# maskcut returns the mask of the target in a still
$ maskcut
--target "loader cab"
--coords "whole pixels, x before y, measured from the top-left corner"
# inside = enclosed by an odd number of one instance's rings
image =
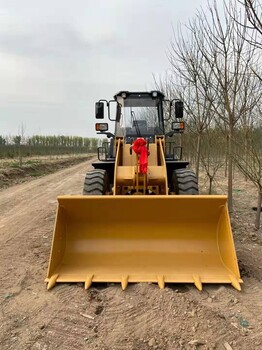
[[[128,149],[130,153],[130,147],[136,139],[141,137],[147,140],[149,151],[158,138],[165,141],[164,151],[165,161],[169,180],[171,179],[174,169],[185,169],[190,162],[182,160],[182,147],[175,141],[170,139],[174,134],[183,132],[181,125],[185,125],[181,121],[183,117],[183,102],[178,99],[167,100],[161,91],[141,92],[121,91],[114,95],[114,99],[110,100],[100,99],[95,105],[95,115],[96,119],[103,119],[107,118],[109,121],[114,123],[115,128],[114,132],[108,131],[109,123],[98,122],[95,127],[98,134],[106,137],[103,142],[102,146],[98,147],[98,160],[91,164],[96,169],[102,169],[107,171],[111,185],[113,183],[116,152],[116,140],[122,137],[125,144],[129,144]]]
[[[115,133],[116,137],[124,137],[126,143],[131,143],[138,137],[142,137],[148,140],[149,143],[153,143],[156,135],[164,135],[163,98],[164,100],[164,96],[160,91],[144,92],[132,92],[122,91],[114,96],[114,99],[117,103],[117,107],[115,129]]]

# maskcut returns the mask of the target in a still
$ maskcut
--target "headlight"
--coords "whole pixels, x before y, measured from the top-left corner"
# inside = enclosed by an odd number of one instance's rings
[[[152,93],[152,97],[155,98],[158,96],[158,92],[157,91],[153,91]]]
[[[172,122],[172,130],[178,132],[183,132],[185,127],[185,126],[184,122]]]
[[[95,126],[96,131],[101,131],[99,132],[106,131],[108,130],[108,123],[96,123]]]

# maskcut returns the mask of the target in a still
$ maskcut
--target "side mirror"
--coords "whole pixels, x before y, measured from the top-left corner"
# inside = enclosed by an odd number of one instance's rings
[[[179,119],[183,118],[183,102],[181,101],[176,101],[175,104],[175,117]]]
[[[96,123],[95,126],[96,131],[104,132],[108,130],[108,123]]]
[[[172,122],[172,130],[177,133],[182,133],[184,132],[185,124],[184,122]]]
[[[96,102],[95,107],[96,120],[97,119],[104,119],[104,103],[102,102]]]

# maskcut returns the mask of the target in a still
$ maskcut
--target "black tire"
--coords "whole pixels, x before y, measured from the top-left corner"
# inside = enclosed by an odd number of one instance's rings
[[[105,195],[108,191],[109,193],[109,181],[107,173],[105,170],[96,169],[91,171],[87,172],[85,177],[83,191],[83,195]]]
[[[173,171],[171,189],[172,192],[174,192],[179,195],[197,195],[199,194],[198,185],[197,179],[195,174],[193,171],[186,169],[178,169]]]

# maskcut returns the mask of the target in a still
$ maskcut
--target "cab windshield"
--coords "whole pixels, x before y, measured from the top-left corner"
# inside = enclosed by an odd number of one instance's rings
[[[116,136],[123,136],[127,138],[148,137],[156,135],[161,135],[164,133],[163,124],[163,119],[161,113],[162,109],[160,103],[162,102],[158,99],[146,98],[130,98],[122,99],[121,97],[121,101],[117,101],[121,104],[121,109],[120,120],[116,124]]]

